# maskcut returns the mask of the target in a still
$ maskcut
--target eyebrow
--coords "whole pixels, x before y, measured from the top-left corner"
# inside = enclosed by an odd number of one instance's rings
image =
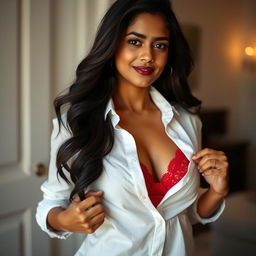
[[[133,32],[128,33],[127,36],[130,35],[134,35],[140,38],[145,39],[147,38],[147,36],[143,34],[136,32],[133,31]],[[159,41],[164,40],[169,41],[168,37],[154,37],[154,40]]]

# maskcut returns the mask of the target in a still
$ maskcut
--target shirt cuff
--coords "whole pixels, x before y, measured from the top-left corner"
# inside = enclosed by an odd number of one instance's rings
[[[215,221],[220,217],[223,212],[225,208],[225,202],[224,198],[223,200],[217,209],[211,216],[207,218],[203,218],[198,214],[197,209],[198,201],[202,194],[203,194],[208,190],[206,189],[200,189],[199,194],[196,201],[195,201],[191,207],[192,208],[190,212],[190,217],[192,224],[195,224],[199,222],[199,223],[204,224],[210,223]]]
[[[36,215],[36,219],[41,229],[45,232],[52,238],[66,239],[66,238],[72,234],[72,232],[57,232],[48,227],[47,222],[47,216],[50,210],[55,207],[61,207],[66,208],[68,203],[67,200],[52,200],[44,199],[38,204],[37,209]]]

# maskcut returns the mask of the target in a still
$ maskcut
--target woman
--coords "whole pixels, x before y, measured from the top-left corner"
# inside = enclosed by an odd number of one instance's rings
[[[201,103],[191,95],[187,82],[192,64],[188,47],[168,1],[144,0],[118,0],[111,7],[106,14],[99,28],[93,47],[88,55],[77,68],[76,80],[67,94],[56,99],[55,106],[58,119],[54,119],[51,147],[51,157],[49,179],[41,186],[45,197],[38,205],[37,220],[42,229],[52,237],[65,238],[73,232],[85,233],[85,239],[76,255],[191,255],[193,246],[191,224],[197,221],[207,223],[216,220],[223,210],[224,206],[223,199],[228,193],[227,170],[227,159],[224,153],[210,149],[200,149],[200,134],[201,124],[196,114]],[[211,187],[207,190],[199,190],[199,172],[203,175]],[[61,116],[61,106],[68,104],[68,111]]]

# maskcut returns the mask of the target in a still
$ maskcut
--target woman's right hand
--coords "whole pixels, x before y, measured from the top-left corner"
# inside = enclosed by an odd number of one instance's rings
[[[102,202],[103,191],[90,191],[87,192],[83,201],[80,201],[79,197],[74,198],[73,200],[66,209],[56,212],[57,216],[55,214],[55,218],[51,216],[54,212],[50,213],[53,209],[49,212],[48,217],[48,222],[53,228],[57,227],[57,230],[69,232],[85,233],[88,234],[93,233],[97,228],[103,224],[105,216],[104,210]],[[56,221],[53,221],[57,219],[58,225],[52,225]]]

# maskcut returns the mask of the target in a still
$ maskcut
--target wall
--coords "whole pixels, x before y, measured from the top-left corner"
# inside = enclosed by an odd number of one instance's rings
[[[256,166],[253,159],[256,155],[256,127],[255,118],[256,106],[255,101],[256,91],[255,74],[247,72],[243,67],[244,47],[253,43],[256,38],[251,38],[251,34],[255,34],[256,16],[254,15],[256,7],[255,1],[251,0],[195,0],[191,1],[187,0],[173,0],[172,2],[176,15],[181,23],[197,25],[201,29],[200,58],[198,65],[199,73],[199,84],[194,90],[194,94],[203,101],[203,107],[208,108],[227,108],[229,111],[228,133],[225,139],[232,140],[246,140],[250,141],[250,146],[248,164],[249,170],[248,181],[247,183],[249,188],[256,187]]]

